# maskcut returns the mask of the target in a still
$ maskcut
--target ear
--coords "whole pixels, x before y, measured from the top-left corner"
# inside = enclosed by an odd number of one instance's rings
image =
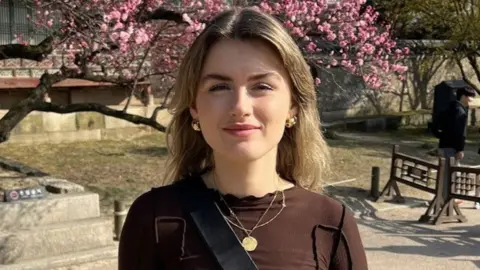
[[[190,107],[190,108],[189,110],[191,115],[193,119],[198,119],[198,112],[194,107]]]
[[[296,116],[298,113],[298,107],[296,105],[292,105],[292,106],[289,112],[289,118]]]

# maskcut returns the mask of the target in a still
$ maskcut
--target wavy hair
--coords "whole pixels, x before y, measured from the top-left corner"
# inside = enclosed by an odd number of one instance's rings
[[[328,169],[330,158],[328,147],[320,130],[320,121],[318,112],[314,82],[310,69],[297,45],[279,21],[272,16],[253,8],[235,8],[221,13],[214,18],[193,43],[186,54],[180,66],[174,87],[174,94],[169,109],[173,117],[167,129],[167,147],[169,151],[164,184],[168,184],[192,174],[197,174],[214,167],[213,151],[204,139],[201,133],[193,130],[191,126],[192,118],[189,108],[194,105],[197,88],[200,78],[204,61],[212,45],[223,39],[232,39],[245,41],[252,40],[259,40],[267,44],[277,52],[290,76],[293,103],[298,109],[296,125],[286,130],[278,146],[277,161],[277,171],[282,178],[307,188],[315,186]]]

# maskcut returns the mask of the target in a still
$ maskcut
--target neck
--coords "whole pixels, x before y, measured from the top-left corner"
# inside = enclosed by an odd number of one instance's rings
[[[277,175],[276,168],[276,157],[277,151],[274,149],[256,161],[241,162],[232,160],[219,155],[215,155],[215,168],[208,177],[209,179],[207,185],[217,189],[222,193],[227,194],[231,194],[239,198],[250,196],[261,197],[269,193],[286,188],[288,184]]]

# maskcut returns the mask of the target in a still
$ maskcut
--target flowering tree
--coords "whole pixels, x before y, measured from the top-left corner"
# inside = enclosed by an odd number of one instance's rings
[[[107,82],[128,87],[133,97],[137,84],[155,75],[174,78],[176,69],[186,49],[212,16],[228,7],[227,2],[222,0],[195,1],[131,0],[116,1],[108,0],[36,0],[28,2],[35,15],[32,19],[39,31],[44,31],[47,37],[40,44],[30,44],[19,35],[17,44],[0,45],[0,59],[21,58],[43,62],[54,50],[64,54],[64,63],[58,72],[43,74],[38,85],[27,98],[16,105],[0,120],[0,142],[6,141],[11,130],[33,110],[63,113],[94,111],[139,124],[144,124],[161,131],[166,129],[155,120],[157,109],[150,118],[130,114],[126,112],[130,100],[123,110],[114,110],[97,103],[57,104],[46,101],[45,97],[52,85],[67,78],[83,79],[98,82]],[[342,68],[353,74],[361,76],[370,88],[381,89],[384,84],[379,74],[384,73],[400,75],[407,69],[398,63],[409,50],[397,48],[389,33],[389,27],[375,25],[378,14],[370,6],[364,7],[365,0],[342,0],[330,7],[325,0],[313,1],[278,0],[250,3],[243,1],[240,5],[255,5],[260,9],[279,18],[297,41],[310,65],[325,70],[333,67]],[[317,77],[316,84],[321,83]]]
[[[381,79],[380,73],[394,73],[402,78],[402,74],[408,69],[399,63],[409,52],[409,48],[396,48],[396,42],[390,38],[389,25],[376,25],[379,14],[370,6],[363,7],[367,0],[347,0],[339,1],[334,5],[328,6],[325,1],[292,1],[264,1],[259,5],[263,10],[276,15],[281,18],[285,26],[297,40],[310,64],[323,69],[338,67],[346,69],[348,72],[362,76],[367,86],[375,89],[379,89],[388,82]],[[317,83],[321,82],[317,78]]]

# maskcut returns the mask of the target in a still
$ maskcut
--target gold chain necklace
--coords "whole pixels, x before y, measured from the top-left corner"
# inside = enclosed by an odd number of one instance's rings
[[[229,219],[227,217],[226,219],[229,223],[238,228],[244,230],[242,231],[246,231],[251,234],[255,229],[262,227],[268,224],[278,217],[283,210],[286,206],[285,201],[285,195],[283,189],[282,192],[282,207],[276,215],[274,216],[269,220],[261,224],[258,224],[259,222],[251,229],[247,229],[240,226],[235,223]],[[267,209],[260,219],[259,221],[262,220],[268,210],[269,209]],[[231,212],[232,215],[238,219],[235,214]],[[225,205],[227,203],[221,198]],[[276,194],[272,201],[272,202],[275,200]],[[231,210],[230,207],[229,210]]]
[[[243,225],[238,217],[229,206],[227,202],[226,202],[220,193],[220,198],[225,205],[228,209],[230,214],[235,218],[238,224],[236,224],[224,215],[225,220],[236,227],[242,230],[247,236],[243,239],[241,244],[246,251],[254,251],[258,245],[258,240],[251,235],[255,229],[266,225],[273,221],[283,210],[286,207],[284,191],[282,189],[282,207],[276,215],[268,221],[264,223],[260,224],[261,221],[272,206],[278,194],[278,187],[275,192],[274,196],[269,206],[262,215],[257,222],[255,226],[251,229],[246,229]],[[219,190],[216,181],[216,175],[217,174],[213,173],[213,182],[218,191]]]

